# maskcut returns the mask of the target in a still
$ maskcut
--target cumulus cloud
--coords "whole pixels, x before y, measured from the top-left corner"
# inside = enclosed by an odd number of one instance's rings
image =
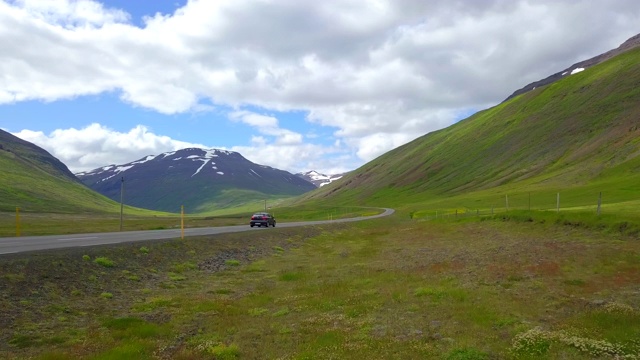
[[[364,162],[420,135],[453,123],[461,112],[488,107],[504,99],[517,88],[612,48],[639,31],[640,2],[633,0],[582,1],[554,0],[435,0],[318,1],[192,0],[172,14],[148,16],[141,28],[128,22],[128,14],[93,1],[57,1],[19,0],[0,4],[0,105],[35,99],[49,101],[114,91],[127,103],[165,114],[188,112],[203,106],[203,102],[239,108],[249,105],[275,111],[301,110],[308,113],[307,121],[336,129],[335,134]],[[284,155],[298,151],[304,157],[305,136],[279,127],[275,125],[257,129],[267,144]],[[255,120],[273,124],[274,119],[257,114],[233,113],[228,118],[251,125]],[[305,151],[318,151],[310,144]]]
[[[166,136],[159,136],[150,131],[147,127],[140,125],[136,126],[126,133],[116,131],[99,124],[95,123],[81,129],[70,128],[56,130],[49,134],[38,131],[25,130],[12,134],[25,140],[39,145],[51,153],[66,164],[72,171],[77,172],[89,170],[109,164],[124,164],[148,155],[155,155],[161,153],[189,147],[197,147],[204,148],[208,146],[174,140]]]
[[[144,157],[190,147],[226,149],[222,147],[176,140],[167,136],[157,135],[144,125],[138,125],[126,132],[118,132],[96,122],[86,127],[79,129],[73,128],[59,129],[47,134],[40,131],[24,130],[12,134],[40,146],[62,161],[74,172],[81,172],[112,164],[124,164]],[[270,126],[262,127],[261,132],[266,136],[253,136],[250,146],[237,146],[227,149],[240,153],[249,160],[261,165],[265,165],[294,172],[302,172],[312,168],[331,173],[341,173],[352,169],[356,164],[346,156],[344,146],[326,146],[304,143],[300,134],[284,129],[277,128],[277,119],[250,112],[236,112],[234,116],[257,128],[265,124]],[[325,159],[325,155],[331,155],[329,159]]]
[[[251,140],[251,146],[236,146],[231,149],[238,152],[254,162],[282,169],[288,169],[294,172],[301,172],[312,168],[331,172],[335,171],[342,172],[347,171],[345,159],[340,157],[340,154],[345,152],[344,147],[336,146],[326,146],[305,142],[302,134],[286,129],[280,128],[278,118],[249,111],[235,111],[229,114],[229,118],[233,121],[241,122],[254,128],[262,136],[253,136]],[[335,161],[336,157],[341,158],[340,162]],[[326,159],[326,155],[331,155],[330,159]]]
[[[276,138],[275,144],[280,145],[295,145],[303,143],[303,135],[286,129],[284,129],[279,127],[278,119],[272,116],[268,116],[247,111],[236,111],[229,114],[230,119],[234,121],[240,121],[255,128],[260,133],[271,136]]]

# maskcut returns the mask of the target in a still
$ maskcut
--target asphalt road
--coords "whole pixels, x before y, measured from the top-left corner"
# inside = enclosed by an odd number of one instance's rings
[[[181,238],[181,229],[172,229],[170,230],[155,230],[120,232],[79,234],[0,238],[0,254],[5,254],[74,247],[82,247],[109,244],[176,238]],[[252,231],[267,231],[267,229],[258,227],[252,228],[248,225],[199,228],[188,228],[184,230],[185,237]],[[393,214],[395,210],[386,208],[383,213],[373,216],[320,221],[300,222],[277,223],[277,227],[294,227],[359,221],[377,218]]]

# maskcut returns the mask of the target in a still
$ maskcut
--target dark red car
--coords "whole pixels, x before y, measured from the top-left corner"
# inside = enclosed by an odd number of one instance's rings
[[[265,226],[267,227],[271,225],[271,226],[275,227],[276,225],[276,220],[271,214],[262,212],[263,213],[257,213],[251,216],[250,225],[251,227],[258,226]]]

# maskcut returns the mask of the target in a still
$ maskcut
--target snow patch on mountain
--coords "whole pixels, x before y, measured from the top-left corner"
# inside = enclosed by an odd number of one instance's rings
[[[318,172],[314,170],[303,173],[299,173],[295,175],[306,180],[312,183],[317,187],[321,187],[325,185],[329,184],[341,178],[345,175],[344,173],[340,174],[326,175]]]

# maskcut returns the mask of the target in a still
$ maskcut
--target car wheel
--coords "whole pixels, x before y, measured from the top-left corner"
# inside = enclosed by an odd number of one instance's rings
[[[276,225],[275,221],[272,225],[274,228]]]
[[[255,224],[250,224],[250,228],[251,226],[253,229],[254,225]]]

